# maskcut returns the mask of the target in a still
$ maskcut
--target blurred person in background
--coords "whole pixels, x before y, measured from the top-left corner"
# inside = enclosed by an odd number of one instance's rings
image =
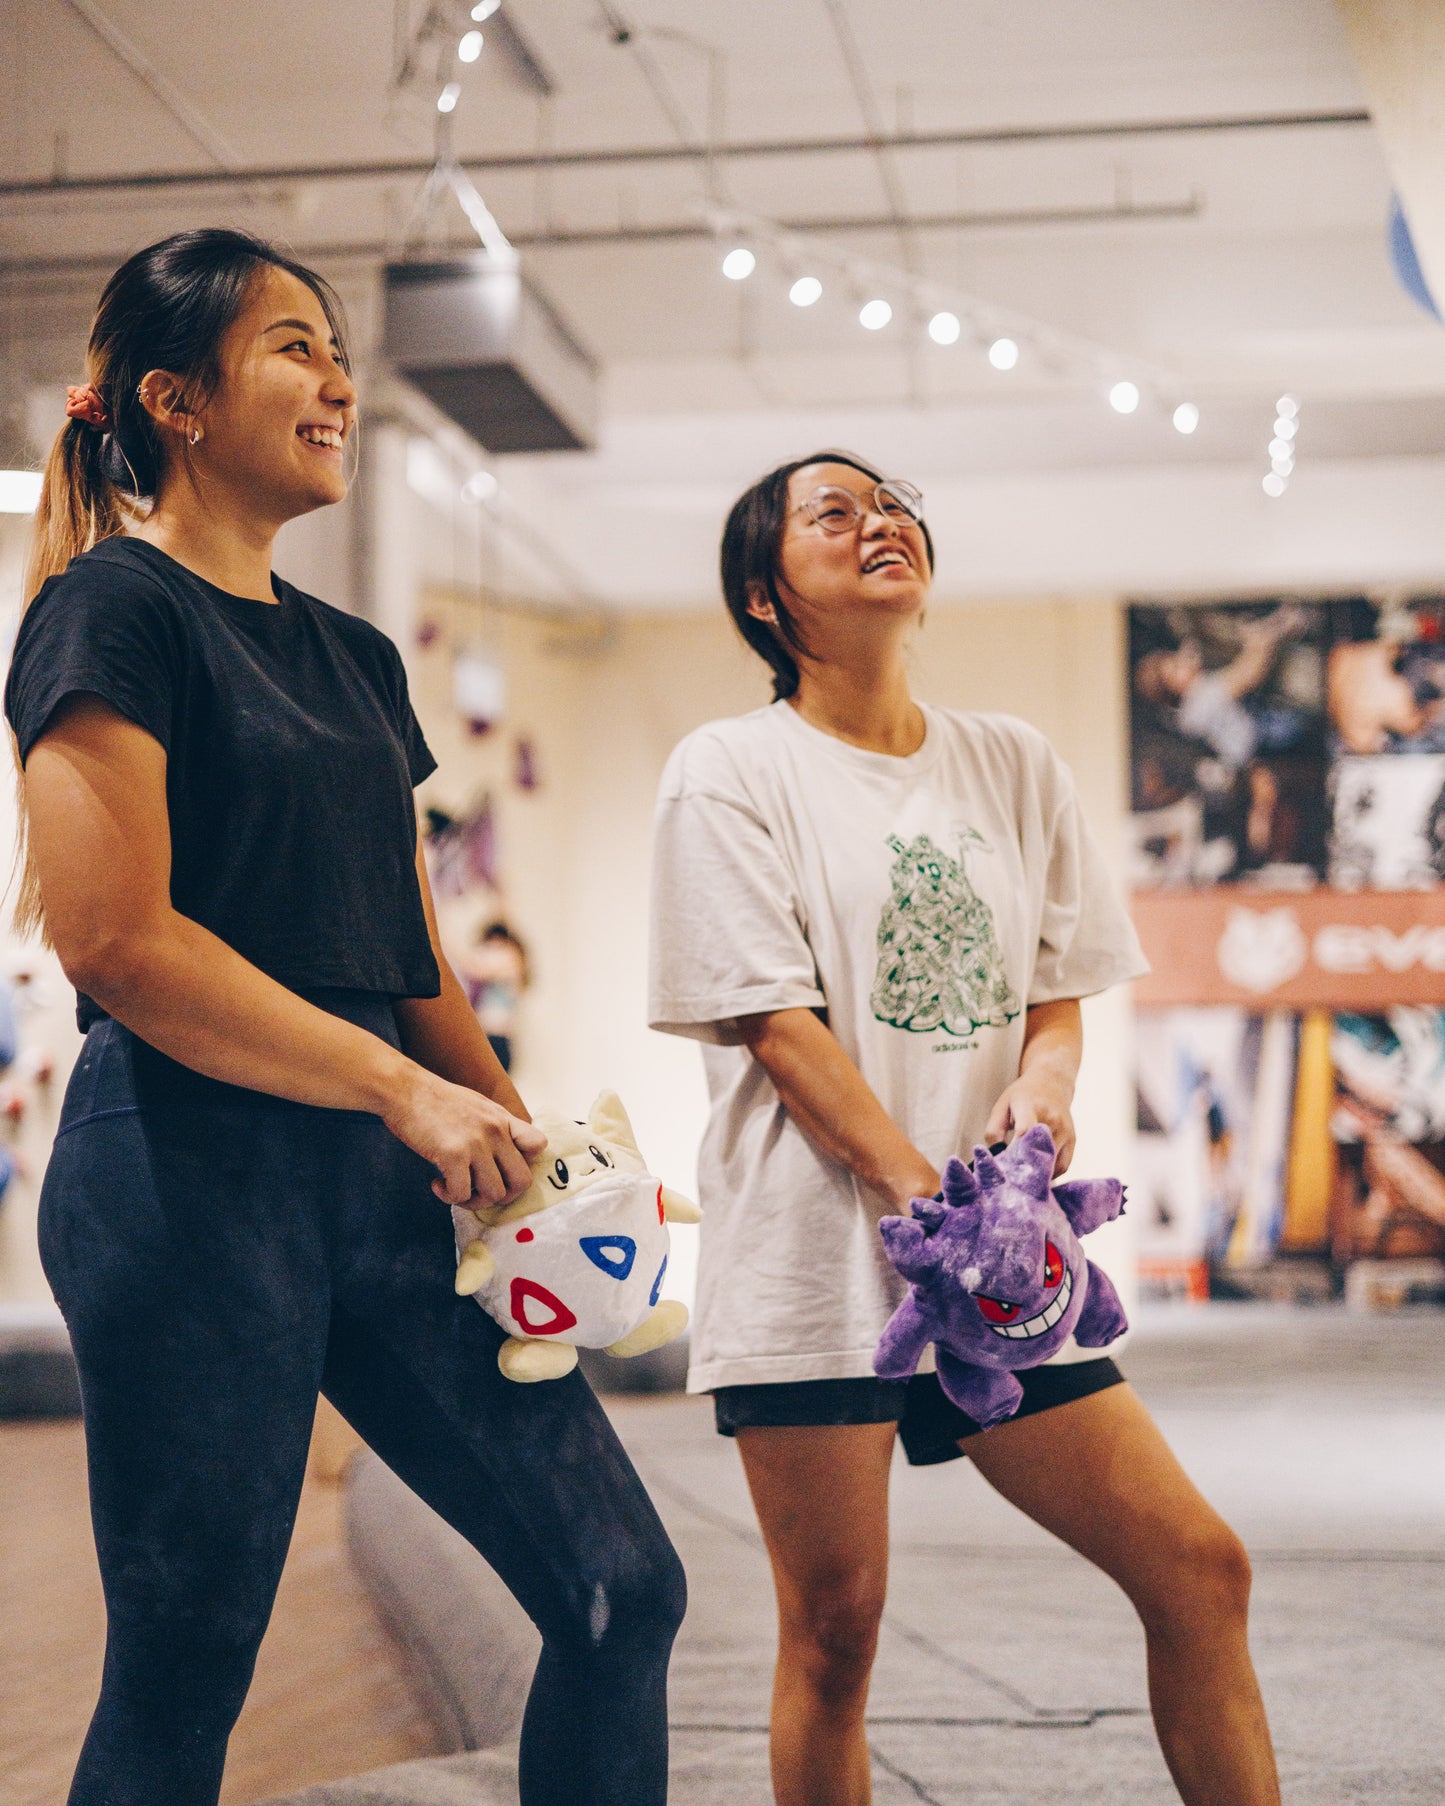
[[[526,946],[504,920],[492,920],[480,929],[471,948],[461,963],[461,975],[471,1005],[504,1072],[510,1072],[514,1063],[517,1022],[522,997],[531,982]]]

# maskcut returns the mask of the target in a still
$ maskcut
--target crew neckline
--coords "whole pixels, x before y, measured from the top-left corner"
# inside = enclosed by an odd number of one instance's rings
[[[242,609],[263,611],[267,615],[287,613],[287,586],[273,570],[269,575],[275,601],[271,602],[230,592],[208,580],[162,548],[133,534],[123,534],[110,541],[101,541],[100,546],[118,543],[140,549],[142,557],[153,557],[202,587],[209,595],[222,602]]]
[[[772,712],[782,711],[787,731],[794,732],[824,751],[845,760],[856,768],[891,776],[915,773],[932,763],[942,749],[943,739],[935,711],[926,703],[918,702],[924,724],[924,739],[913,753],[898,755],[858,746],[810,723],[784,698],[772,704]]]

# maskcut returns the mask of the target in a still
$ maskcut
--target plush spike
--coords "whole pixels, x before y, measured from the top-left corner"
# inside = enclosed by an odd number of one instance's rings
[[[1038,1124],[998,1158],[978,1149],[972,1174],[956,1160],[948,1161],[944,1175],[945,1206],[940,1210],[922,1202],[913,1218],[885,1218],[879,1223],[885,1251],[910,1288],[881,1337],[874,1359],[875,1372],[892,1379],[908,1377],[929,1340],[935,1344],[940,1382],[948,1396],[982,1424],[1000,1422],[1014,1413],[1023,1394],[1012,1374],[1047,1360],[1076,1332],[1081,1346],[1104,1347],[1128,1327],[1112,1285],[1085,1257],[1078,1237],[1119,1212],[1123,1189],[1112,1179],[1049,1186],[1055,1155],[1048,1128]]]
[[[974,1203],[977,1199],[980,1188],[974,1172],[959,1158],[951,1156],[945,1165],[942,1178],[942,1188],[945,1201],[951,1207],[958,1208]]]
[[[1020,1188],[1041,1200],[1047,1199],[1052,1179],[1055,1155],[1051,1133],[1044,1124],[1036,1124],[1015,1140],[999,1158],[998,1165],[1008,1171]]]
[[[919,1198],[910,1200],[909,1211],[912,1218],[922,1223],[927,1230],[931,1232],[941,1224],[948,1212],[949,1204],[941,1197]]]
[[[1005,1183],[1007,1176],[987,1148],[976,1146],[973,1165],[973,1169],[980,1191],[989,1190]]]

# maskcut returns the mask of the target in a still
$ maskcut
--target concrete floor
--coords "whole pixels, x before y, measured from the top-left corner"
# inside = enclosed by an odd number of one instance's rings
[[[1245,1538],[1255,1562],[1254,1646],[1290,1806],[1439,1806],[1445,1791],[1445,1315],[1358,1319],[1333,1311],[1291,1314],[1245,1305],[1145,1317],[1121,1362],[1194,1478]],[[1176,1799],[1147,1718],[1142,1639],[1131,1611],[1112,1585],[1001,1501],[967,1463],[913,1471],[899,1461],[894,1480],[894,1557],[890,1601],[870,1705],[876,1805],[993,1806],[1144,1806]],[[765,1725],[774,1633],[770,1583],[734,1448],[713,1433],[708,1403],[672,1398],[616,1402],[616,1419],[689,1567],[692,1603],[672,1667],[674,1806],[764,1806],[768,1800]],[[446,1759],[296,1796],[308,1806],[360,1806],[364,1802],[514,1802],[505,1754]]]

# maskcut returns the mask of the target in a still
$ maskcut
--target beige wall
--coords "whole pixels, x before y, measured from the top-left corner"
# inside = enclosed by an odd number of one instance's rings
[[[693,726],[767,701],[767,674],[719,613],[632,618],[603,651],[568,646],[554,631],[533,622],[497,620],[483,636],[508,669],[512,696],[506,725],[481,741],[468,739],[449,709],[447,636],[410,653],[418,709],[441,764],[424,797],[454,809],[489,788],[497,804],[508,913],[532,946],[538,980],[525,1014],[517,1077],[526,1097],[579,1113],[604,1085],[621,1092],[651,1163],[670,1184],[691,1191],[706,1106],[697,1047],[647,1030],[644,1019],[651,814],[657,782],[669,751]],[[1086,813],[1121,871],[1126,762],[1121,607],[1102,600],[1017,602],[936,609],[914,651],[915,682],[921,696],[946,705],[1014,712],[1043,729],[1076,773]],[[1117,994],[1089,1004],[1086,1063],[1079,1094],[1079,1171],[1127,1173],[1130,1151],[1127,1002]],[[512,783],[511,760],[518,733],[536,744],[544,789],[526,797]],[[480,633],[481,614],[435,593],[422,611],[461,635]],[[676,1291],[689,1296],[693,1250],[685,1242],[674,1257]],[[1129,1267],[1121,1229],[1111,1268]]]
[[[390,486],[398,517],[381,555],[395,560],[385,624],[404,647],[420,715],[441,765],[422,798],[456,812],[489,790],[496,804],[505,895],[442,907],[448,934],[462,941],[491,906],[502,906],[531,943],[537,979],[524,1013],[518,1077],[527,1097],[579,1112],[604,1085],[622,1093],[651,1162],[670,1183],[691,1191],[706,1101],[696,1046],[652,1033],[645,1027],[646,913],[652,803],[663,762],[680,737],[702,722],[767,701],[767,675],[719,612],[634,616],[605,647],[554,622],[486,611],[439,587],[414,589],[417,567],[436,554],[436,527],[406,502],[399,478]],[[935,608],[914,652],[918,693],[942,704],[1016,712],[1046,732],[1076,773],[1087,813],[1121,869],[1126,760],[1120,607],[1110,601],[1042,600]],[[1089,1004],[1086,1064],[1079,1095],[1080,1170],[1127,1172],[1130,1155],[1127,1004],[1115,995]],[[27,1167],[0,1213],[0,1298],[45,1296],[34,1247],[35,1201],[58,1096],[31,1091],[20,1140]],[[482,740],[469,736],[450,703],[450,649],[471,639],[503,662],[511,691],[507,722]],[[76,1045],[64,979],[49,958],[40,963],[42,1007],[29,1025],[30,1044],[50,1046],[65,1069]],[[513,782],[517,735],[533,740],[542,783],[528,795]],[[14,566],[25,523],[0,523],[0,565]],[[690,1294],[692,1249],[683,1235],[673,1262],[676,1292]],[[0,785],[0,845],[9,845],[9,785]],[[442,630],[429,647],[419,646],[417,628],[430,619]],[[0,952],[12,965],[29,955],[0,935]]]

